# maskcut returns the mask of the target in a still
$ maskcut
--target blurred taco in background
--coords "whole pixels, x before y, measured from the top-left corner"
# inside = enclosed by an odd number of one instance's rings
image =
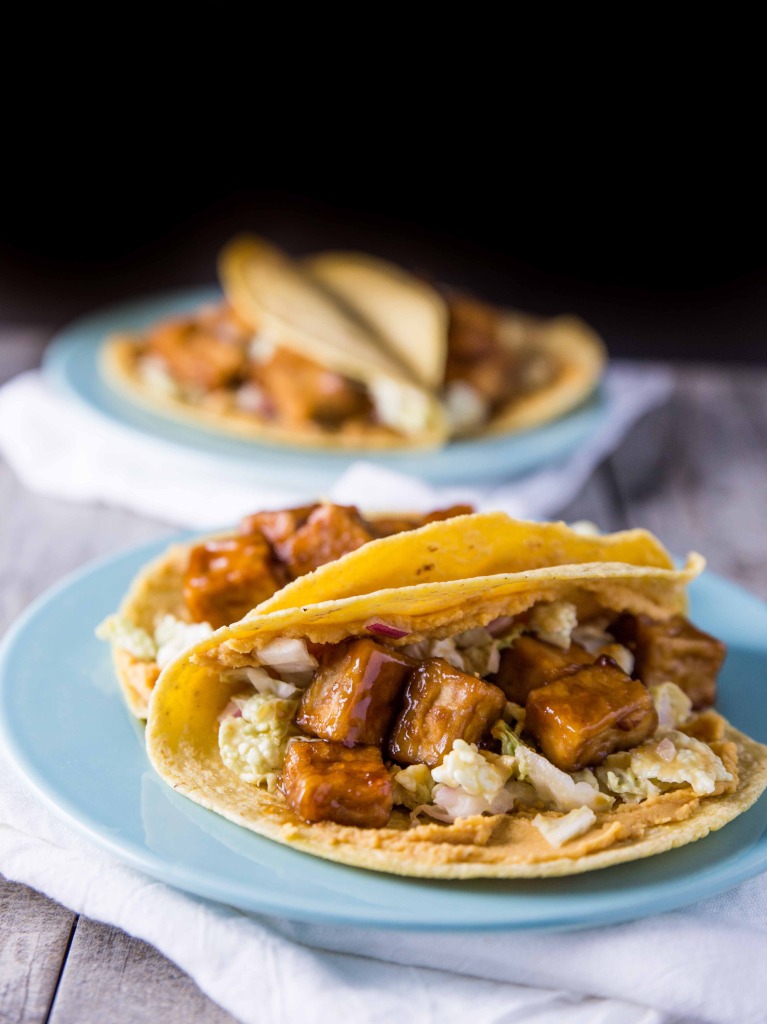
[[[109,384],[155,411],[202,426],[247,438],[321,448],[364,449],[430,448],[446,440],[444,415],[438,399],[419,383],[404,363],[383,344],[375,331],[275,246],[255,236],[244,236],[229,243],[220,254],[219,273],[225,301],[154,325],[141,333],[110,337],[101,351],[101,368]]]
[[[364,515],[352,506],[315,503],[307,506],[255,513],[244,518],[236,529],[171,545],[136,576],[118,610],[98,626],[96,635],[110,643],[115,667],[128,707],[136,717],[146,718],[151,693],[162,668],[182,652],[222,626],[237,621],[258,605],[266,604],[288,583],[296,581],[291,590],[294,602],[312,598],[309,577],[317,569],[374,540],[440,520],[473,512],[471,506],[455,506],[422,514],[412,513]]]
[[[767,784],[767,749],[735,730],[712,707],[725,646],[687,621],[686,585],[703,569],[701,556],[691,555],[684,569],[673,568],[661,545],[646,533],[587,539],[559,524],[520,524],[490,513],[439,522],[362,547],[337,563],[348,590],[355,576],[386,587],[332,599],[327,566],[306,579],[305,602],[291,607],[264,606],[210,636],[162,671],[153,696],[147,728],[148,756],[161,777],[179,793],[262,835],[317,856],[364,868],[434,878],[527,877],[576,873],[654,854],[699,839],[750,807]],[[481,541],[457,578],[453,546],[457,533]],[[514,546],[504,546],[502,519],[517,533]],[[588,543],[603,545],[603,557],[585,560]],[[632,553],[636,564],[609,558],[622,551]]]
[[[606,357],[603,342],[589,326],[573,315],[547,319],[494,307],[453,289],[437,288],[389,262],[360,253],[325,252],[303,261],[310,275],[368,321],[396,357],[405,363],[422,385],[441,396],[451,436],[506,433],[534,427],[557,418],[580,404],[595,390],[604,369]]]

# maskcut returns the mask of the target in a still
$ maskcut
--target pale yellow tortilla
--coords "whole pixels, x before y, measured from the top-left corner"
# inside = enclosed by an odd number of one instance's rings
[[[445,339],[447,335],[449,316],[446,302],[433,287],[391,263],[362,253],[326,252],[304,259],[303,266],[310,275],[341,300],[359,312],[366,321],[373,324],[389,350],[410,369],[420,383],[434,391],[440,389],[444,375],[446,352]]]
[[[449,317],[446,303],[435,289],[392,263],[354,252],[325,252],[304,261],[309,273],[367,320],[385,340],[390,350],[409,360],[419,379],[436,391],[441,387],[447,358]],[[552,378],[540,386],[513,397],[490,421],[474,432],[479,435],[492,435],[516,432],[544,424],[574,409],[592,394],[604,370],[607,355],[602,340],[589,326],[575,316],[562,316],[547,320],[509,311],[502,321],[502,339],[509,348],[521,350],[528,349],[548,355],[556,369]]]
[[[674,566],[671,557],[653,535],[641,529],[597,536],[581,536],[563,523],[537,523],[515,520],[503,513],[478,513],[438,522],[372,542],[297,579],[258,606],[259,614],[397,587],[461,579],[471,574],[483,576],[568,563],[607,561],[666,568]],[[191,621],[183,597],[183,580],[191,548],[208,538],[201,537],[184,544],[174,544],[137,575],[120,607],[119,615],[152,635],[159,618],[168,613],[183,621]],[[143,719],[160,670],[154,661],[141,660],[113,643],[113,661],[131,713]],[[366,514],[370,522],[386,515]]]
[[[767,749],[728,726],[722,742],[711,744],[736,778],[728,790],[700,799],[687,787],[635,805],[622,805],[598,815],[597,823],[589,832],[557,849],[549,845],[531,823],[532,812],[462,819],[451,825],[423,824],[410,829],[408,814],[398,809],[384,829],[361,829],[329,823],[306,824],[289,809],[278,789],[273,793],[243,782],[223,764],[218,747],[218,718],[243,684],[226,680],[220,669],[254,664],[252,653],[277,637],[301,637],[320,642],[336,642],[349,636],[366,635],[365,624],[374,615],[410,631],[401,643],[448,635],[482,625],[503,614],[517,614],[541,600],[570,600],[586,615],[604,609],[663,618],[678,612],[685,604],[684,588],[701,569],[701,559],[693,557],[683,570],[601,563],[550,567],[525,572],[408,587],[255,616],[221,630],[162,672],[152,699],[146,736],[150,761],[163,779],[181,794],[255,832],[308,853],[345,864],[405,875],[438,878],[518,878],[577,873],[647,856],[689,843],[719,828],[751,806],[767,784]]]

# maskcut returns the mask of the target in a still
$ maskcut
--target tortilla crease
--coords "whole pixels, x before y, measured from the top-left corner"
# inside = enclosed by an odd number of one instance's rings
[[[316,642],[337,642],[349,636],[367,635],[365,624],[373,615],[409,632],[402,643],[449,635],[484,625],[503,614],[518,614],[539,601],[571,600],[585,616],[601,609],[666,618],[686,608],[685,587],[702,570],[703,559],[693,554],[682,570],[603,563],[559,566],[444,583],[428,583],[254,616],[222,629],[167,668],[161,675],[152,698],[146,735],[149,759],[162,778],[177,791],[234,822],[278,842],[332,861],[397,874],[436,878],[519,878],[578,873],[652,855],[693,841],[722,826],[750,807],[767,785],[767,749],[725,723],[723,736],[713,745],[735,778],[728,791],[700,799],[686,786],[638,804],[618,804],[614,810],[598,813],[596,825],[584,835],[554,849],[530,822],[534,812],[464,818],[451,825],[433,823],[411,826],[408,813],[397,809],[384,829],[361,829],[328,822],[307,824],[289,809],[279,789],[272,793],[241,781],[221,760],[218,745],[218,718],[242,686],[221,671],[256,663],[251,653],[278,637],[303,637]]]
[[[513,519],[504,513],[494,512],[455,517],[371,542],[345,556],[293,581],[257,607],[259,614],[382,590],[428,582],[444,582],[476,575],[484,576],[569,563],[608,561],[665,568],[674,566],[670,555],[651,533],[637,529],[596,536],[581,535],[562,523],[536,523]],[[183,621],[190,621],[183,596],[183,581],[191,548],[209,538],[235,535],[232,531],[198,538],[184,544],[174,544],[142,570],[133,581],[118,611],[121,617],[152,634],[159,619],[168,613]],[[140,659],[112,643],[114,665],[130,710],[137,717],[146,719],[150,695],[160,672],[155,662]],[[372,522],[396,513],[365,514]]]
[[[439,292],[420,279],[389,262],[355,252],[325,252],[308,258],[303,262],[309,273],[373,326],[392,352],[406,361],[422,382],[433,388],[441,387],[447,357],[449,317],[446,304]],[[481,436],[516,432],[544,424],[576,408],[594,392],[606,364],[606,351],[600,336],[578,317],[568,315],[545,319],[510,311],[501,320],[501,339],[511,349],[532,349],[549,356],[556,370],[551,380],[511,399],[487,423],[474,433]]]

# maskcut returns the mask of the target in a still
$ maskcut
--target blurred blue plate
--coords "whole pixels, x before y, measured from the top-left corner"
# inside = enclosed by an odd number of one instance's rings
[[[491,482],[508,479],[570,455],[601,426],[609,410],[603,389],[599,389],[585,404],[550,424],[511,436],[455,442],[440,450],[423,453],[370,453],[362,451],[343,454],[253,442],[180,423],[147,411],[112,390],[100,376],[97,360],[98,349],[106,336],[114,332],[141,330],[161,318],[194,309],[197,305],[221,299],[219,290],[198,288],[115,305],[76,321],[54,338],[46,353],[43,364],[45,376],[53,385],[112,423],[174,446],[216,458],[217,464],[229,463],[242,479],[242,473],[255,475],[261,484],[273,482],[283,488],[321,491],[329,486],[356,457],[422,478],[434,484]]]
[[[715,894],[767,869],[767,793],[756,805],[721,830],[686,847],[632,863],[569,878],[520,881],[443,882],[400,878],[325,862],[264,839],[192,803],[161,782],[149,766],[143,746],[143,729],[133,722],[123,704],[106,645],[93,637],[93,626],[116,607],[134,573],[164,546],[155,544],[85,568],[39,599],[9,633],[0,651],[0,737],[23,774],[53,810],[121,860],[171,885],[236,907],[305,921],[414,929],[567,929],[629,920],[678,907]],[[764,680],[767,676],[767,605],[708,572],[691,586],[692,620],[726,640],[731,648],[721,678],[721,710],[735,725],[762,741],[767,741],[767,703],[764,699]]]

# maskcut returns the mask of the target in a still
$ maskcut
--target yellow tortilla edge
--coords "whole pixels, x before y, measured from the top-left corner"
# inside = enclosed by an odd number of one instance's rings
[[[665,548],[649,531],[634,529],[595,537],[578,534],[563,523],[538,523],[515,519],[496,511],[455,517],[374,541],[287,584],[255,609],[252,615],[338,599],[425,582],[444,582],[463,577],[471,567],[482,576],[508,570],[512,563],[529,568],[561,563],[601,560],[670,568],[674,563]],[[185,543],[175,543],[141,570],[132,581],[117,613],[152,635],[157,620],[166,613],[188,622],[182,587],[190,549],[210,538],[237,535],[235,530],[197,536]],[[112,643],[114,666],[130,711],[139,719],[147,716],[149,699],[160,670],[154,661],[142,660]],[[373,522],[399,513],[365,513],[366,518]]]

